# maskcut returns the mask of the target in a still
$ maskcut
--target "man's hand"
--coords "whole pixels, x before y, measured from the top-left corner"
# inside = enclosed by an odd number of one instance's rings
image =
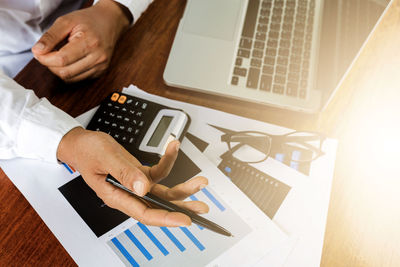
[[[197,177],[171,188],[155,183],[168,175],[174,163],[180,146],[178,141],[171,142],[167,148],[165,154],[157,165],[150,167],[144,166],[110,136],[104,133],[85,130],[81,128],[74,128],[63,137],[59,145],[57,153],[58,159],[76,168],[81,174],[85,181],[108,206],[119,210],[145,224],[151,225],[176,227],[190,225],[191,221],[189,217],[181,213],[152,208],[123,190],[119,189],[105,181],[106,175],[110,174],[126,187],[141,196],[150,191],[164,199],[171,201],[178,205],[198,213],[208,213],[208,207],[205,203],[198,201],[191,201],[183,202],[183,200],[207,185],[208,181],[203,177]]]
[[[67,82],[74,82],[91,77],[97,77],[106,70],[110,62],[116,42],[124,31],[128,29],[130,22],[128,17],[119,4],[111,0],[100,0],[97,4],[91,7],[73,12],[59,18],[55,22],[33,47],[32,50],[35,58],[42,64],[46,66],[55,74]],[[68,37],[66,44],[57,51],[53,50],[58,44]]]

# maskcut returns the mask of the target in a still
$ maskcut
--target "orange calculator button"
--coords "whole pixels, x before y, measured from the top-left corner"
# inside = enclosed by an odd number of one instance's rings
[[[127,97],[123,95],[121,95],[118,100],[118,101],[120,104],[124,104],[127,99]]]
[[[119,94],[118,93],[114,93],[111,97],[112,102],[113,101],[117,101],[119,97]]]

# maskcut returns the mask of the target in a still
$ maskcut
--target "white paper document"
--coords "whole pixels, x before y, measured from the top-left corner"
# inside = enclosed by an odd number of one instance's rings
[[[220,138],[224,130],[243,131],[258,131],[276,135],[285,134],[293,130],[286,128],[218,111],[149,94],[133,86],[124,89],[124,92],[168,106],[182,109],[189,114],[192,119],[188,132],[203,142],[203,153],[214,165],[219,167],[233,182],[246,191],[251,199],[290,237],[286,242],[282,243],[260,261],[256,266],[319,266],[321,257],[332,181],[336,154],[337,141],[332,139],[325,139],[322,150],[325,154],[310,164],[299,164],[292,159],[299,155],[294,152],[290,155],[276,153],[263,162],[255,164],[236,166],[236,170],[220,157],[228,150],[227,144],[222,142]],[[239,168],[240,174],[248,183],[233,180]],[[252,180],[248,177],[260,177]],[[271,184],[275,186],[275,190],[271,189]],[[197,139],[190,139],[196,144]]]
[[[209,205],[210,211],[205,217],[214,221],[230,231],[235,237],[225,237],[193,224],[188,227],[171,228],[146,226],[131,218],[124,218],[123,214],[106,213],[111,215],[104,220],[88,216],[94,212],[101,214],[106,207],[85,184],[77,172],[67,166],[44,163],[39,161],[20,159],[0,161],[0,165],[7,175],[31,204],[78,265],[83,266],[253,266],[265,255],[281,244],[286,244],[287,235],[247,197],[190,142],[184,138],[180,149],[200,170],[198,174],[209,178],[209,185],[189,198],[203,201]],[[84,126],[94,113],[93,110],[79,117]]]

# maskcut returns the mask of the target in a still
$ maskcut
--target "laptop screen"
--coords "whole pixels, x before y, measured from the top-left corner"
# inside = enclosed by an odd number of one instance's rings
[[[336,87],[352,62],[374,27],[385,9],[391,0],[326,0],[324,6],[322,20],[317,72],[317,88],[323,91],[323,99],[322,103],[326,103],[332,92]]]

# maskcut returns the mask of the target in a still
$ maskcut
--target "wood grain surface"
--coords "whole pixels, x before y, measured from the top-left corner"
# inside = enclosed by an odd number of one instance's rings
[[[400,0],[395,0],[373,34],[341,85],[333,101],[324,112],[315,115],[303,114],[204,94],[185,91],[164,85],[162,76],[177,27],[185,6],[185,0],[155,0],[134,26],[120,40],[108,72],[98,79],[72,84],[65,84],[34,60],[29,63],[16,78],[17,82],[27,88],[33,89],[38,96],[47,98],[55,105],[75,117],[95,106],[112,91],[134,84],[150,93],[216,109],[300,130],[316,130],[338,139],[339,144],[321,263],[322,266],[400,266],[400,207],[400,173],[398,160],[400,156],[400,52]],[[72,259],[19,192],[8,179],[4,173],[0,172],[0,266],[75,266]]]

